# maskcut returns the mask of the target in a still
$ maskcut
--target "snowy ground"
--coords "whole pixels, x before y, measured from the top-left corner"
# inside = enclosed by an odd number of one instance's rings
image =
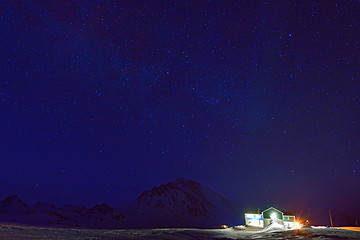
[[[68,240],[79,239],[155,239],[180,240],[189,239],[193,240],[208,239],[215,239],[219,240],[232,239],[360,239],[360,232],[341,229],[331,229],[327,228],[319,229],[315,229],[309,228],[297,230],[286,230],[278,228],[271,228],[263,230],[254,231],[250,231],[243,228],[236,229],[232,228],[224,229],[157,229],[135,230],[101,230],[79,229],[42,228],[8,224],[0,224],[0,239],[22,240],[23,239],[70,239]]]

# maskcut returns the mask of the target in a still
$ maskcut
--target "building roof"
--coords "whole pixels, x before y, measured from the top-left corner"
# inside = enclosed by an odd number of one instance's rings
[[[270,208],[263,210],[262,213],[271,209],[273,209],[279,212],[283,213],[283,212],[273,207],[270,207]]]
[[[291,216],[295,216],[294,212],[288,211],[281,211],[273,207],[269,207],[271,208],[268,208],[262,211],[256,210],[245,210],[245,214],[262,214],[262,213],[271,209],[273,209],[279,212],[283,213],[283,215]]]

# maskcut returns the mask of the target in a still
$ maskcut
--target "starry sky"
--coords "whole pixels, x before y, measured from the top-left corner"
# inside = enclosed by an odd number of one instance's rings
[[[0,5],[0,198],[15,194],[30,204],[38,200],[62,204],[70,203],[91,205],[103,202],[116,206],[124,205],[138,196],[141,192],[179,177],[195,180],[221,194],[243,208],[265,208],[272,206],[302,212],[311,212],[329,209],[360,214],[360,140],[359,136],[360,48],[360,1],[108,1],[30,1],[5,1]]]

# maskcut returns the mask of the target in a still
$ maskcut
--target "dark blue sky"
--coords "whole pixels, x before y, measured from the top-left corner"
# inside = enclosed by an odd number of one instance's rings
[[[4,1],[0,9],[0,198],[16,193],[30,203],[40,200],[54,202],[58,204],[77,203],[88,205],[104,202],[117,206],[127,203],[145,190],[179,177],[198,181],[244,207],[261,208],[273,205],[298,211],[309,211],[332,208],[348,212],[359,212],[360,158],[359,143],[360,1],[352,1],[133,1],[126,3],[116,1]]]

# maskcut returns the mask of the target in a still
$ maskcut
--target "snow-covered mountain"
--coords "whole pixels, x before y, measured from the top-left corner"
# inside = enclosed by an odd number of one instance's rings
[[[0,220],[8,222],[16,222],[34,225],[44,226],[78,227],[97,228],[148,228],[171,227],[216,227],[222,224],[236,224],[239,220],[234,209],[229,201],[210,189],[195,182],[181,178],[144,192],[128,206],[121,208],[114,208],[105,204],[97,205],[89,209],[83,206],[73,205],[68,205],[58,208],[51,204],[38,202],[31,207],[24,203],[16,196],[11,196],[0,202]]]
[[[131,204],[126,212],[129,217],[129,227],[144,227],[148,228],[169,227],[216,227],[222,224],[235,224],[237,220],[236,212],[231,203],[219,194],[204,186],[196,182],[180,178],[165,184],[144,192],[137,198],[135,202]]]

